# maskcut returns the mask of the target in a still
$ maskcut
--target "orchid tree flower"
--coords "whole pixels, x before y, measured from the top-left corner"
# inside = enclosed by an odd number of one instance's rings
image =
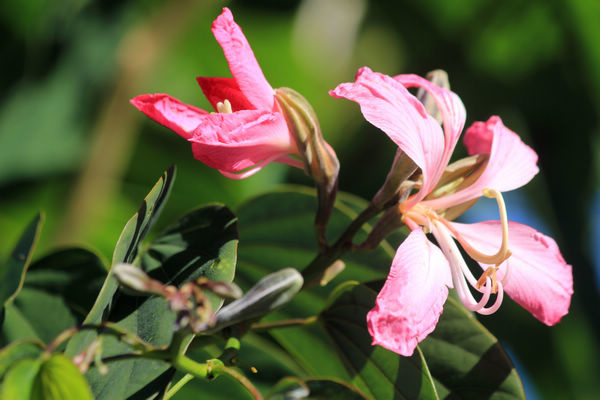
[[[465,307],[481,314],[491,314],[499,308],[505,293],[544,324],[554,325],[567,313],[573,291],[571,266],[565,262],[554,240],[525,225],[509,221],[501,192],[515,189],[529,182],[538,172],[536,153],[521,141],[517,134],[505,127],[499,117],[493,116],[486,122],[476,122],[465,132],[464,143],[471,157],[448,165],[451,155],[463,128],[466,116],[463,104],[456,94],[416,75],[387,76],[363,67],[358,72],[355,82],[341,84],[330,93],[333,97],[349,99],[358,103],[365,118],[388,135],[420,169],[421,177],[400,201],[395,209],[411,232],[397,250],[389,274],[372,310],[367,315],[368,328],[374,343],[405,356],[411,356],[418,343],[434,330],[450,288],[454,288]],[[500,220],[466,224],[450,222],[482,196],[495,198],[499,208]],[[422,88],[434,100],[442,120],[442,126],[407,89]],[[462,256],[458,245],[483,268],[479,278],[473,275]],[[432,233],[438,246],[428,240],[426,233]]]
[[[249,177],[271,162],[279,162],[303,168],[303,161],[289,155],[301,156],[293,136],[275,98],[276,93],[265,78],[250,46],[240,27],[235,23],[231,11],[224,7],[222,14],[212,23],[212,32],[224,51],[233,78],[205,77],[197,77],[199,85],[216,112],[209,112],[184,103],[166,94],[144,94],[131,99],[131,103],[150,118],[172,130],[191,143],[194,157],[230,178],[239,179]]]

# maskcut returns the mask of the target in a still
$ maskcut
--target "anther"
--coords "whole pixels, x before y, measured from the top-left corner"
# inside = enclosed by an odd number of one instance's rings
[[[492,289],[492,293],[496,295],[498,288],[497,282],[496,273],[498,269],[497,267],[489,266],[483,273],[478,280],[476,284],[476,288],[479,289],[486,284],[487,280],[487,278],[491,278]]]
[[[220,113],[231,113],[233,112],[232,109],[231,103],[226,99],[222,102],[218,102],[217,105],[217,111]]]

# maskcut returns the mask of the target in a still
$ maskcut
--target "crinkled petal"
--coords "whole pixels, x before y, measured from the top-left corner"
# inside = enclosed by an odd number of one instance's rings
[[[434,177],[438,169],[444,170],[442,155],[444,150],[444,139],[441,128],[434,118],[427,114],[422,103],[401,84],[389,76],[371,71],[367,66],[358,70],[355,82],[351,83],[342,83],[333,90],[329,92],[332,97],[349,99],[358,103],[366,120],[386,133],[415,163],[421,170],[423,174],[423,183],[422,188],[414,201],[418,201],[427,195],[434,187],[436,183]]]
[[[234,21],[232,13],[228,8],[224,8],[222,14],[213,22],[212,31],[216,39],[221,46],[228,62],[230,70],[237,84],[244,95],[253,106],[257,109],[272,110],[275,104],[274,95],[274,91],[266,79],[260,67],[248,42],[241,29]]]
[[[526,225],[513,222],[509,222],[509,248],[512,252],[512,256],[500,266],[499,278],[505,279],[503,283],[505,292],[514,300],[544,324],[555,325],[568,311],[573,291],[572,266],[565,262],[555,241],[551,238]],[[488,221],[472,224],[451,223],[453,227],[474,247],[479,250],[491,254],[498,250],[501,240],[501,226],[500,221]]]
[[[538,157],[534,150],[522,142],[517,134],[504,126],[499,117],[493,116],[486,122],[475,122],[466,132],[464,141],[470,154],[489,153],[489,161],[484,171],[474,183],[468,187],[451,195],[427,202],[429,206],[435,209],[444,208],[480,197],[484,188],[491,188],[502,192],[518,188],[529,182],[539,171],[537,164]]]
[[[374,343],[404,356],[411,356],[417,344],[433,331],[438,321],[448,294],[448,288],[451,284],[451,275],[448,263],[439,248],[432,244],[420,228],[411,232],[398,249],[392,264],[390,272],[383,288],[377,297],[375,306],[367,315],[368,328]]]
[[[295,143],[287,127],[284,117],[279,113],[257,110],[244,110],[239,112],[229,113],[216,113],[206,116],[193,133],[190,139],[195,158],[216,169],[226,172],[238,172],[268,160],[272,160],[290,154],[297,153]]]
[[[254,108],[241,91],[235,79],[230,78],[208,77],[196,77],[197,80],[204,94],[215,110],[218,112],[217,103],[227,100],[230,102],[233,111],[245,110]]]
[[[147,94],[134,97],[129,102],[153,120],[172,130],[184,138],[189,139],[193,130],[197,127],[208,113],[202,109],[183,103],[176,99],[166,94]]]
[[[423,88],[434,100],[442,116],[442,120],[444,129],[444,152],[440,164],[441,168],[438,170],[434,179],[437,183],[448,163],[464,126],[466,115],[466,111],[462,102],[458,96],[450,90],[437,86],[430,81],[417,75],[411,74],[397,75],[393,78],[406,87],[416,87]]]

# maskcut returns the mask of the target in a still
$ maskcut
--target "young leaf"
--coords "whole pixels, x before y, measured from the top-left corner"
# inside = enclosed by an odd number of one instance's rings
[[[6,374],[3,384],[0,398],[5,399],[30,399],[34,382],[42,363],[40,359],[32,359],[26,358],[15,364]]]
[[[29,358],[37,358],[43,349],[42,344],[28,341],[23,341],[19,342],[14,342],[0,351],[0,380],[9,369],[10,368],[21,360]]]
[[[162,210],[170,193],[175,177],[175,166],[171,165],[164,173],[142,202],[137,212],[126,224],[117,242],[113,255],[112,265],[121,262],[132,263],[137,255],[139,245],[156,221]]]
[[[33,382],[31,393],[31,400],[93,400],[93,396],[86,380],[70,359],[61,354],[54,354],[50,359],[43,361]]]

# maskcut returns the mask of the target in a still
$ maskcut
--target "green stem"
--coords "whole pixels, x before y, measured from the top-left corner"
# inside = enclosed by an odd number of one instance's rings
[[[304,279],[304,289],[312,287],[319,283],[324,272],[328,267],[345,253],[354,247],[352,241],[356,234],[365,223],[375,216],[381,211],[381,207],[377,207],[371,202],[352,222],[347,228],[334,245],[319,253],[315,258],[302,272]]]
[[[301,326],[308,325],[314,323],[318,320],[318,316],[313,316],[306,318],[301,318],[284,320],[271,322],[255,323],[250,326],[250,329],[257,331],[262,331],[272,329]]]
[[[184,385],[194,378],[194,375],[188,373],[188,374],[184,375],[181,379],[170,388],[164,397],[163,400],[167,400],[174,396]]]
[[[258,390],[245,376],[234,369],[223,365],[219,365],[213,367],[211,371],[214,375],[227,375],[234,379],[246,389],[255,400],[262,400],[263,398]]]

